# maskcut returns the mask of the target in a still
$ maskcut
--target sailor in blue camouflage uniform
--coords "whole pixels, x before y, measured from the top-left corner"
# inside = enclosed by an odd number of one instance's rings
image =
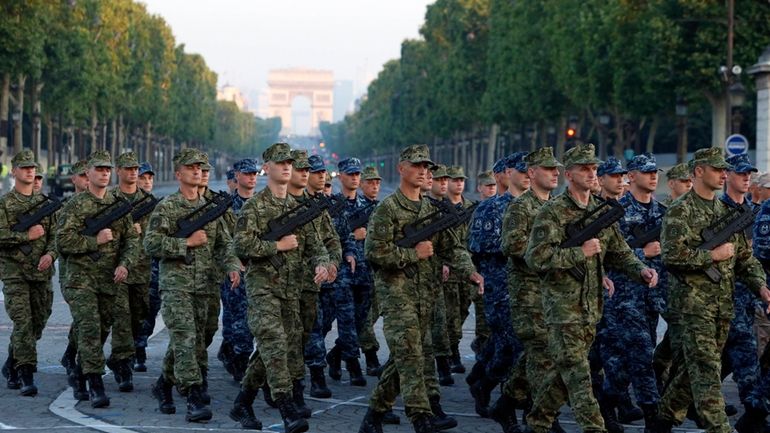
[[[248,305],[246,293],[245,280],[242,273],[239,286],[232,290],[230,280],[223,282],[220,288],[220,293],[222,304],[222,334],[223,340],[218,353],[218,359],[223,362],[227,371],[232,374],[235,381],[240,381],[245,373],[250,357],[254,349],[254,338],[248,326]],[[247,158],[236,162],[233,167],[236,183],[236,189],[232,191],[232,211],[236,220],[239,215],[240,210],[253,193],[256,186],[257,162],[253,159]],[[234,231],[234,226],[229,228]]]
[[[524,160],[527,152],[517,152],[495,164],[494,171],[499,170],[503,167],[508,179],[508,190],[501,194],[482,201],[475,210],[471,223],[468,243],[471,254],[479,272],[485,279],[484,303],[487,322],[491,332],[489,341],[481,350],[477,357],[477,361],[467,379],[471,393],[474,398],[477,414],[487,417],[491,391],[500,383],[508,378],[511,366],[516,363],[522,350],[521,344],[515,336],[511,317],[510,298],[507,282],[507,258],[501,251],[503,218],[509,203],[529,186],[527,182],[515,182],[513,176],[526,176],[527,170]],[[520,190],[512,191],[517,185]]]
[[[644,412],[646,420],[652,420],[656,411],[656,404],[660,398],[652,365],[653,352],[657,341],[656,331],[659,315],[665,310],[665,291],[666,283],[660,253],[659,237],[633,249],[634,254],[648,267],[655,269],[661,279],[654,289],[629,278],[623,273],[611,269],[608,274],[614,285],[614,293],[611,297],[606,295],[603,313],[603,335],[599,346],[603,363],[605,378],[603,385],[604,409],[615,408],[625,397],[629,384],[633,384],[636,400]],[[625,208],[625,215],[619,222],[621,232],[626,241],[631,243],[640,236],[660,227],[666,208],[653,197],[657,186],[658,170],[655,157],[648,153],[635,156],[627,165],[630,188],[618,201]]]

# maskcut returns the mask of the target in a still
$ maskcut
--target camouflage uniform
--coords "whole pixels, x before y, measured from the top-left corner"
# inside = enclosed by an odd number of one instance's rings
[[[685,362],[675,372],[662,396],[659,407],[661,419],[668,422],[680,423],[687,408],[694,400],[696,409],[708,432],[729,432],[731,429],[724,411],[724,402],[719,381],[721,352],[728,334],[729,322],[733,315],[734,270],[744,276],[749,288],[757,291],[765,285],[761,266],[752,256],[744,234],[738,234],[731,238],[736,250],[733,258],[717,263],[713,262],[710,251],[697,249],[702,240],[701,232],[727,213],[729,208],[720,199],[707,200],[690,191],[674,202],[664,216],[661,241],[663,262],[676,278],[672,278],[669,293],[668,308],[678,318],[671,330],[671,341],[677,357]],[[729,168],[718,147],[696,151],[693,165],[707,165],[717,168]],[[721,274],[720,283],[714,283],[703,272],[713,265]]]
[[[362,327],[358,331],[359,342],[361,349],[364,353],[371,352],[377,352],[380,347],[374,332],[374,324],[380,315],[378,303],[375,290],[373,290],[374,284],[371,269],[368,269],[371,289],[371,305],[368,311],[366,311],[366,320]],[[381,179],[375,167],[365,167],[362,174],[362,180],[377,179]],[[376,206],[380,200],[371,200],[362,195],[362,199],[365,206],[371,205]]]
[[[159,292],[159,261],[154,258],[150,258],[150,280],[148,294],[148,310],[141,327],[136,343],[136,348],[146,348],[148,340],[154,331],[156,319],[161,307],[161,302]],[[138,175],[141,176],[148,173],[155,174],[151,165],[147,162],[142,162],[139,167]]]
[[[430,325],[435,292],[423,288],[434,286],[435,272],[430,260],[418,260],[414,249],[397,247],[394,242],[401,237],[403,227],[432,212],[433,208],[425,197],[419,202],[414,202],[406,198],[401,191],[397,190],[378,205],[370,219],[365,247],[366,257],[373,266],[375,286],[384,322],[384,333],[391,352],[379,382],[373,392],[370,402],[370,408],[379,413],[384,413],[392,407],[398,394],[402,394],[407,414],[413,422],[418,418],[431,413],[426,372],[433,369],[433,358],[424,355],[425,344],[430,341]],[[446,231],[432,238],[435,253],[442,256],[444,263],[453,263],[456,273],[467,278],[473,271],[473,266],[467,253],[452,231]],[[427,145],[415,145],[402,151],[401,160],[416,163],[430,162]],[[417,271],[413,278],[407,277],[404,270],[407,266]]]
[[[593,394],[588,359],[588,352],[595,336],[596,326],[601,316],[603,300],[602,271],[604,266],[625,269],[630,275],[639,276],[645,266],[636,258],[623,239],[616,224],[596,235],[602,246],[600,254],[586,258],[580,247],[563,248],[559,246],[566,238],[564,226],[579,219],[601,204],[592,194],[586,206],[578,203],[568,191],[544,204],[536,216],[525,256],[526,263],[532,269],[544,274],[542,295],[545,321],[548,331],[548,351],[554,361],[554,367],[545,372],[540,390],[535,396],[532,410],[527,417],[528,425],[537,433],[548,431],[560,407],[569,400],[578,423],[584,431],[606,431],[596,399]],[[592,144],[573,147],[565,153],[564,164],[567,168],[575,164],[597,164]],[[567,270],[581,266],[585,272],[584,281],[578,281]]]
[[[42,337],[42,332],[51,313],[53,298],[51,280],[54,268],[53,261],[48,270],[41,272],[36,269],[42,255],[48,254],[56,261],[54,229],[54,219],[51,215],[40,222],[46,233],[34,241],[30,241],[26,231],[20,232],[13,231],[11,227],[18,222],[18,217],[34,211],[35,207],[46,201],[45,197],[38,193],[26,196],[13,189],[0,198],[0,274],[3,282],[4,306],[13,325],[10,337],[9,354],[10,368],[17,368],[28,365],[35,369],[37,364],[36,342]],[[31,151],[25,150],[14,156],[12,163],[14,167],[26,167],[35,166],[34,157]],[[32,247],[27,255],[19,249],[22,245]]]
[[[191,201],[178,192],[166,197],[159,203],[150,218],[149,225],[144,241],[145,249],[150,256],[159,259],[159,289],[162,302],[161,313],[169,333],[169,343],[163,363],[163,376],[169,383],[174,383],[184,392],[192,386],[204,383],[201,373],[207,367],[207,337],[210,325],[212,289],[219,286],[219,279],[213,276],[212,269],[223,269],[229,272],[239,271],[241,265],[230,249],[231,238],[222,218],[211,222],[204,227],[208,239],[207,244],[192,248],[186,246],[187,239],[172,237],[177,228],[176,222],[206,202],[202,197]],[[205,163],[203,156],[193,149],[185,149],[176,156],[175,166]],[[191,256],[190,265],[185,260],[186,256]]]
[[[443,264],[436,255],[430,258],[434,268],[435,277],[434,282],[434,290],[441,296],[436,296],[432,315],[431,330],[431,344],[437,364],[437,370],[441,377],[442,385],[446,386],[454,383],[451,373],[450,364],[452,353],[452,345],[449,337],[450,327],[455,327],[454,323],[450,324],[447,309],[447,297],[452,297],[451,293],[456,293],[456,288],[446,284],[443,280]],[[442,164],[437,164],[430,168],[434,181],[441,178],[448,178],[447,167]],[[438,199],[426,194],[426,196],[432,205],[437,206],[448,199]]]
[[[674,166],[665,172],[666,180],[683,180],[690,179],[690,171],[687,163],[681,163]],[[661,201],[660,199],[660,203],[667,207],[674,201],[670,194],[667,194]]]
[[[65,257],[67,265],[65,299],[69,305],[77,333],[78,347],[83,374],[102,374],[104,367],[104,356],[102,347],[108,335],[114,319],[113,312],[118,286],[113,282],[115,267],[122,266],[131,269],[137,262],[140,252],[139,235],[134,228],[130,213],[110,225],[114,240],[101,245],[97,245],[95,236],[86,236],[81,234],[85,218],[91,217],[119,200],[113,194],[107,193],[101,200],[89,191],[85,191],[72,197],[60,213],[57,230],[57,244],[60,254]],[[108,152],[98,150],[89,159],[89,167],[112,166]],[[102,255],[95,262],[89,254],[98,252]]]

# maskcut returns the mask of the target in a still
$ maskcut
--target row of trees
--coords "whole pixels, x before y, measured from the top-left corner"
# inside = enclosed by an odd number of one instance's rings
[[[148,13],[144,5],[131,0],[6,0],[0,7],[0,119],[0,145],[6,159],[27,144],[38,156],[44,143],[49,165],[77,159],[96,149],[108,149],[115,153],[130,149],[140,153],[141,158],[169,168],[174,149],[187,146],[205,147],[234,155],[253,154],[259,146],[276,138],[281,122],[275,119],[264,121],[238,111],[233,103],[216,101],[217,76],[200,55],[187,53],[184,46],[177,44],[170,28],[161,17]],[[9,135],[13,137],[12,143],[6,143]]]
[[[325,140],[342,151],[365,154],[370,148],[381,154],[417,141],[437,145],[469,141],[467,137],[488,136],[477,160],[489,163],[503,146],[506,150],[549,144],[564,149],[564,132],[569,124],[574,124],[580,137],[597,143],[602,153],[613,152],[621,157],[625,149],[671,151],[676,147],[675,102],[688,101],[694,130],[691,148],[711,145],[712,137],[725,136],[726,86],[717,69],[726,63],[727,31],[727,0],[438,0],[428,7],[420,39],[403,41],[400,58],[388,62],[370,86],[359,110],[339,124],[323,126]],[[735,0],[735,63],[748,68],[770,42],[770,3],[751,0]],[[743,83],[750,88],[750,79],[744,76]],[[748,107],[745,118],[752,118]]]

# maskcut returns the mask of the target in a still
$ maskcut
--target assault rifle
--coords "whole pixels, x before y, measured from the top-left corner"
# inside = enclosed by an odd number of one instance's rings
[[[629,247],[633,249],[645,247],[648,243],[660,240],[660,237],[662,228],[662,224],[659,224],[647,231],[645,231],[643,225],[639,224],[634,226],[631,231],[634,237],[631,241],[628,242]],[[666,207],[661,204],[657,204],[665,211]]]
[[[701,235],[703,242],[697,248],[703,250],[711,250],[729,241],[733,235],[744,230],[753,224],[760,207],[753,208],[746,202],[737,207],[731,207],[730,211],[710,226],[702,230]],[[708,277],[712,282],[717,283],[721,281],[722,275],[716,267],[712,265],[705,272]]]
[[[315,200],[321,203],[321,204],[329,213],[332,218],[335,218],[341,215],[347,204],[346,199],[334,196],[326,196],[321,193],[319,193],[312,197]]]
[[[149,193],[145,193],[142,199],[139,200],[132,203],[132,210],[131,214],[134,222],[138,222],[139,220],[153,211],[159,202],[160,200],[153,195]]]
[[[590,212],[579,219],[567,225],[566,230],[568,238],[560,244],[560,248],[569,248],[582,246],[583,243],[598,236],[601,231],[609,227],[623,217],[625,213],[625,209],[615,200],[610,199],[605,201]],[[569,269],[568,271],[575,279],[582,282],[585,277],[585,269],[581,266]],[[587,220],[609,205],[609,209],[603,212],[592,221],[586,225]]]
[[[445,230],[456,227],[468,221],[479,203],[475,203],[467,208],[454,206],[450,203],[448,206],[444,205],[437,206],[439,209],[407,225],[403,228],[404,236],[395,242],[398,247],[405,248],[413,248],[420,242],[424,241]],[[413,264],[403,268],[407,277],[412,278],[417,273]]]
[[[38,224],[45,218],[51,215],[62,207],[62,202],[55,198],[52,198],[41,194],[44,200],[33,206],[25,212],[17,216],[18,222],[11,227],[11,230],[15,232],[25,232],[34,226]],[[19,246],[20,251],[25,255],[29,255],[32,251],[32,247],[29,243],[25,243]]]
[[[295,232],[321,215],[324,210],[328,209],[334,203],[327,197],[320,193],[305,200],[295,207],[268,222],[268,231],[259,238],[265,241],[278,241],[282,238]],[[277,271],[284,265],[285,261],[282,255],[277,254],[269,257],[271,263]],[[339,200],[343,205],[345,201]]]
[[[209,223],[215,220],[225,214],[227,210],[232,204],[232,197],[228,194],[224,192],[213,192],[213,196],[210,200],[206,198],[206,202],[175,222],[177,226],[177,231],[172,234],[173,237],[180,238],[187,238],[197,231],[202,229]],[[188,265],[192,263],[192,254],[188,248],[184,261]]]
[[[109,227],[112,223],[129,214],[132,208],[131,204],[126,200],[116,196],[116,201],[101,210],[94,215],[90,217],[85,218],[85,228],[81,230],[81,234],[87,236],[96,236],[102,230]],[[102,255],[98,250],[87,254],[94,261],[98,261]]]
[[[374,201],[361,208],[355,211],[348,219],[348,223],[351,231],[364,227],[367,225],[375,206]]]

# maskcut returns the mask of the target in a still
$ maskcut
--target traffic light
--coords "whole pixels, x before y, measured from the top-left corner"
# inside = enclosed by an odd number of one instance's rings
[[[566,136],[567,140],[572,140],[576,137],[576,133],[577,133],[576,129],[572,127],[568,127],[566,131]]]

